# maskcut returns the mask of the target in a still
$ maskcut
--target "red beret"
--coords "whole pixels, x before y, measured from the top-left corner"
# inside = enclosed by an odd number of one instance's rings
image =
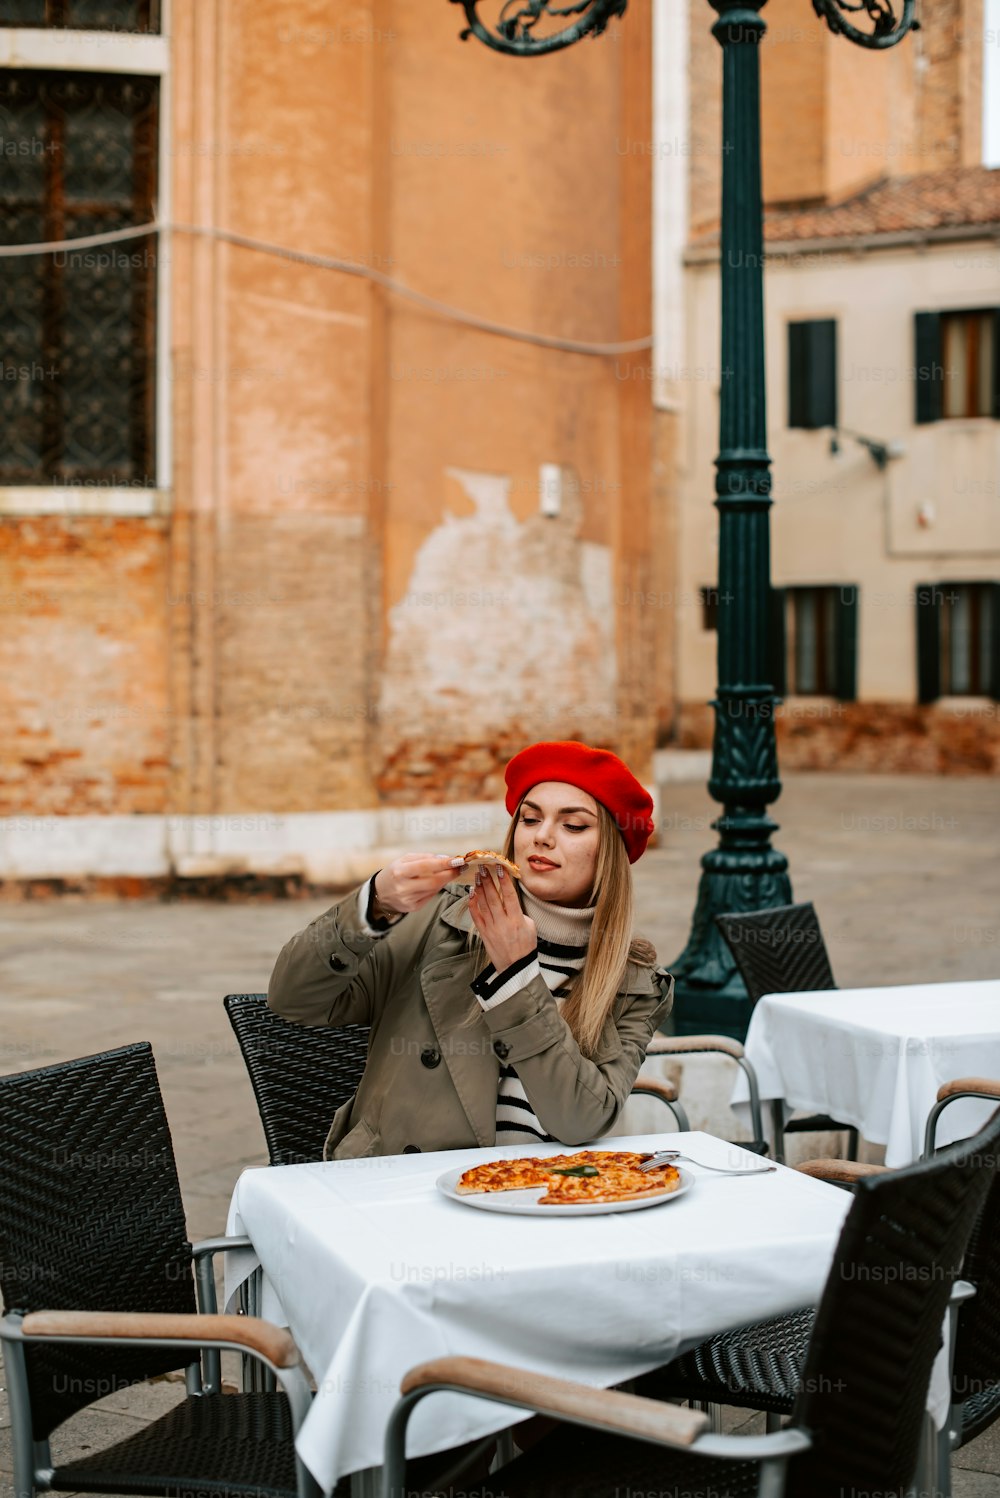
[[[651,816],[653,805],[651,797],[618,756],[607,750],[593,748],[575,741],[537,742],[510,759],[505,771],[507,812],[513,814],[524,795],[534,786],[547,781],[566,782],[587,791],[611,813],[622,835],[630,863],[634,863],[644,851],[654,826]]]

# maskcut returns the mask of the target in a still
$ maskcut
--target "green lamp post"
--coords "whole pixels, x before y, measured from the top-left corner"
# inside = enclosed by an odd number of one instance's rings
[[[767,810],[780,794],[774,720],[777,701],[768,670],[770,460],[766,446],[759,46],[767,27],[759,14],[766,0],[709,0],[718,15],[711,29],[723,52],[723,155],[721,225],[721,392],[715,504],[719,510],[718,671],[710,794],[723,808],[713,827],[719,834],[719,845],[705,854],[688,944],[671,968],[676,979],[674,1025],[679,1034],[710,1031],[743,1038],[751,1005],[730,953],[714,923],[715,914],[768,908],[791,901],[787,860],[770,842],[777,828]],[[583,0],[559,4],[545,0],[506,0],[492,28],[478,16],[484,0],[452,0],[463,7],[469,24],[464,33],[501,52],[522,57],[552,52],[604,31],[612,18],[624,16],[628,0]],[[904,0],[898,18],[889,0],[811,0],[815,11],[833,31],[868,49],[894,46],[916,25],[914,0]]]

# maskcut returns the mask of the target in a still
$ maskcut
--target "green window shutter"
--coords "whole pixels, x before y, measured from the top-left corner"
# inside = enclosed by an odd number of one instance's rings
[[[788,323],[788,426],[792,428],[806,426],[806,408],[805,395],[806,340],[805,331],[808,325],[803,323]]]
[[[989,692],[994,700],[1000,701],[1000,582],[991,582],[988,586],[988,603],[989,613],[987,622],[989,630]]]
[[[940,695],[940,659],[941,637],[940,619],[941,607],[941,591],[939,585],[932,583],[918,583],[915,591],[916,613],[918,700],[921,704],[935,701]]]
[[[786,628],[787,589],[771,587],[769,594],[767,637],[767,671],[770,683],[776,696],[783,697],[786,691],[786,657],[787,653]]]
[[[994,418],[1000,419],[1000,307],[992,311],[992,334],[993,338],[992,355],[992,372],[991,413]]]
[[[840,701],[855,701],[857,697],[857,672],[859,589],[857,585],[840,585],[834,589],[834,671],[833,694]]]
[[[943,355],[940,313],[936,312],[915,313],[915,423],[923,424],[940,420],[943,413]]]
[[[788,427],[813,429],[837,426],[837,325],[834,319],[794,322],[788,325]]]

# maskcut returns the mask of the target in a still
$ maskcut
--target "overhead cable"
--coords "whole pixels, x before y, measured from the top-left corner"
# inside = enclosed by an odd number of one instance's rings
[[[480,316],[421,293],[371,266],[341,258],[282,246],[224,229],[175,223],[169,225],[152,222],[147,224],[64,240],[30,244],[0,246],[0,258],[77,252],[125,242],[152,235],[175,233],[218,240],[242,248],[323,269],[332,270],[370,280],[392,295],[408,301],[439,317],[488,333],[537,346],[568,352],[603,357],[629,354],[652,348],[653,335],[614,343],[584,341],[564,338],[512,327]]]

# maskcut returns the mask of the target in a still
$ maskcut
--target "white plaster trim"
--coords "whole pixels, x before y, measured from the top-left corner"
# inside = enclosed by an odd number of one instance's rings
[[[704,782],[708,780],[711,770],[712,750],[668,748],[654,752],[654,771],[658,783]]]
[[[68,30],[3,27],[0,31],[0,66],[150,75],[165,73],[169,66],[170,40],[168,36]]]
[[[62,515],[67,516],[126,516],[149,517],[170,513],[171,495],[168,489],[135,486],[127,487],[93,484],[67,487],[31,486],[0,487],[0,516]]]
[[[459,855],[475,847],[497,847],[510,820],[501,802],[482,802],[331,812],[279,814],[256,812],[186,816],[31,816],[0,818],[0,878],[163,877],[173,872],[184,878],[239,874],[301,874],[309,881],[349,884],[359,883],[377,868],[406,850]]]
[[[167,873],[164,855],[163,818],[154,816],[91,816],[41,817],[23,816],[0,819],[0,876],[7,879],[76,877],[105,874],[155,877]]]
[[[691,119],[689,109],[689,25],[687,4],[671,0],[655,0],[653,15],[653,324],[654,328],[652,392],[657,408],[677,411],[683,408],[684,387],[683,372],[686,360],[684,253],[687,240]]]

